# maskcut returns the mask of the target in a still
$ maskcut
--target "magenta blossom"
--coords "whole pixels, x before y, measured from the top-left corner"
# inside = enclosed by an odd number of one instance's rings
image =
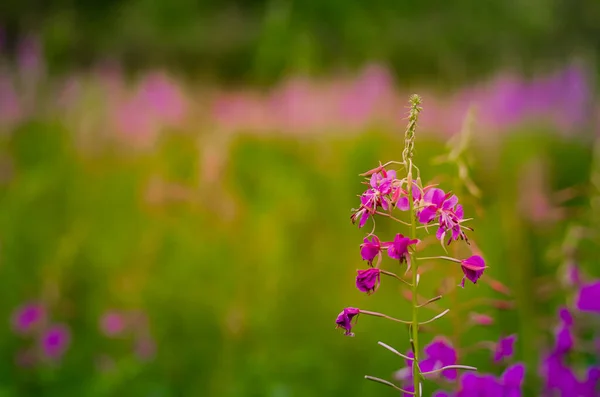
[[[600,280],[590,284],[583,285],[580,290],[576,302],[576,306],[580,311],[587,312],[600,313]]]
[[[419,363],[420,367],[423,372],[431,371],[443,367],[457,364],[457,353],[449,341],[441,337],[436,337],[431,343],[424,348],[424,352],[427,357]],[[454,380],[457,376],[457,369],[450,369],[448,370],[442,371],[441,375],[449,380]]]
[[[572,315],[566,307],[560,307],[558,311],[558,316],[560,320],[560,324],[558,326],[555,330],[555,344],[553,350],[554,354],[563,355],[569,352],[572,348],[574,344],[574,337],[571,328],[574,324],[574,320]]]
[[[410,203],[408,197],[408,191],[398,188],[393,192],[392,199],[398,209],[402,211],[408,211],[410,208]],[[412,186],[412,190],[413,202],[418,202],[421,200],[422,194],[420,189],[417,185],[413,183]]]
[[[376,212],[378,207],[382,207],[386,211],[390,209],[390,200],[389,196],[392,192],[392,187],[393,183],[396,179],[396,172],[393,170],[387,172],[383,169],[380,173],[375,173],[371,175],[370,184],[371,187],[360,196],[361,206],[351,217],[352,222],[355,223],[358,219],[359,223],[358,227],[362,228],[370,216]]]
[[[570,328],[562,324],[555,332],[555,337],[556,337],[554,349],[554,353],[559,355],[563,355],[569,352],[573,348],[574,342],[574,338]]]
[[[503,388],[503,396],[508,397],[521,397],[521,392],[524,378],[525,374],[525,366],[521,363],[517,363],[507,368],[504,372],[501,377],[500,382]]]
[[[371,176],[370,184],[373,189],[379,191],[380,195],[383,196],[389,195],[392,191],[392,186],[397,176],[395,170],[386,171],[384,168],[380,173],[376,173]],[[387,204],[381,203],[382,207],[387,210]]]
[[[364,270],[357,270],[356,285],[359,290],[368,294],[372,293],[379,287],[380,283],[380,270],[377,268],[371,268]]]
[[[447,194],[442,190],[438,188],[431,188],[424,193],[421,206],[423,207],[418,213],[418,220],[423,224],[427,224],[433,221],[437,218],[439,226],[435,236],[440,240],[444,240],[445,235],[449,230],[451,234],[448,244],[454,240],[462,239],[467,240],[466,236],[462,230],[461,223],[464,217],[463,207],[458,204],[458,198],[450,193]]]
[[[460,380],[460,388],[454,397],[477,397],[481,396],[490,397],[521,397],[521,391],[525,373],[525,368],[522,363],[518,363],[507,368],[499,379],[489,374],[467,373],[462,376]]]
[[[45,356],[51,359],[59,359],[64,354],[70,343],[70,332],[68,328],[60,323],[52,326],[45,331],[41,338],[41,344],[42,350]]]
[[[558,312],[559,318],[560,319],[562,324],[569,327],[573,325],[574,323],[573,317],[572,315],[566,307],[560,307]]]
[[[551,354],[543,359],[542,364],[542,375],[545,379],[545,389],[549,392],[559,392],[555,395],[567,396],[578,388],[579,384],[579,381],[572,370],[564,363],[561,355]]]
[[[101,317],[100,322],[100,329],[105,335],[109,337],[113,337],[117,336],[125,331],[126,326],[126,322],[124,316],[120,313],[116,311],[108,311]]]
[[[358,308],[349,307],[344,309],[337,317],[336,322],[336,328],[341,328],[345,330],[344,335],[349,336],[355,336],[351,331],[353,325],[351,320],[361,312]]]
[[[364,243],[360,245],[362,259],[367,261],[370,266],[372,266],[372,263],[375,257],[380,254],[381,246],[379,238],[375,234],[369,242],[368,238],[364,238]]]
[[[457,353],[449,341],[442,337],[436,337],[429,345],[425,346],[424,351],[425,357],[420,361],[419,365],[421,372],[427,372],[439,369],[446,366],[455,365],[457,362]],[[395,378],[403,383],[403,388],[408,391],[415,390],[412,386],[413,382],[413,360],[406,360],[407,367],[403,368],[395,373]],[[455,380],[457,377],[457,369],[448,369],[441,372],[441,376],[449,380]],[[410,358],[415,357],[411,350],[405,354]]]
[[[361,204],[360,208],[353,213],[351,217],[351,220],[354,225],[358,219],[358,227],[361,228],[365,225],[369,217],[374,211],[367,206],[370,202],[370,198],[364,194],[360,198]]]
[[[494,362],[497,363],[501,361],[505,358],[511,358],[514,353],[514,344],[518,336],[514,334],[501,339],[496,345],[496,348],[494,352]]]
[[[390,258],[398,260],[402,263],[407,261],[409,255],[408,246],[416,244],[420,241],[416,239],[411,239],[402,235],[403,234],[398,233],[392,242],[385,242],[381,245],[387,248],[388,255]]]
[[[457,397],[477,397],[481,396],[490,397],[503,397],[503,390],[502,386],[494,376],[489,374],[467,373],[460,378],[460,390],[454,395]]]
[[[12,324],[15,332],[21,334],[27,334],[44,321],[46,314],[45,308],[41,305],[36,303],[29,303],[17,308],[14,312],[12,318]]]
[[[462,280],[460,285],[464,288],[465,281],[468,277],[468,279],[475,284],[478,280],[483,274],[486,267],[484,260],[481,256],[474,255],[466,259],[461,260],[461,266],[464,276]]]

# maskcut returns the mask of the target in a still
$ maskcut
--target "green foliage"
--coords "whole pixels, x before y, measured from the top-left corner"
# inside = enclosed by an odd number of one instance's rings
[[[105,59],[121,59],[133,70],[154,65],[168,65],[196,77],[199,71],[230,83],[234,81],[271,82],[290,72],[316,74],[337,69],[351,69],[361,66],[368,59],[390,64],[403,85],[435,75],[438,80],[458,84],[495,70],[501,65],[532,70],[549,62],[562,62],[565,54],[585,55],[598,49],[600,7],[597,1],[542,0],[486,1],[456,0],[451,2],[378,0],[366,2],[355,0],[272,0],[236,1],[206,0],[202,1],[130,0],[120,1],[88,0],[75,3],[66,1],[8,1],[0,5],[0,27],[5,27],[11,37],[32,31],[42,35],[47,47],[47,55],[52,69],[63,70]]]
[[[356,328],[357,339],[346,338],[333,328],[336,314],[347,305],[380,311],[401,318],[407,317],[409,308],[393,288],[385,288],[368,298],[354,288],[355,269],[364,267],[357,250],[364,234],[350,224],[349,215],[362,188],[358,173],[373,167],[377,162],[400,157],[403,137],[371,130],[358,137],[309,140],[240,136],[233,141],[219,184],[199,184],[197,146],[191,135],[166,135],[155,152],[131,156],[109,151],[90,157],[75,150],[69,133],[58,126],[33,121],[3,139],[0,155],[12,163],[12,177],[0,187],[0,277],[4,286],[0,318],[8,319],[13,309],[24,300],[41,298],[49,304],[53,317],[72,326],[73,342],[60,367],[16,368],[11,359],[27,342],[13,335],[8,327],[0,327],[0,396],[325,396],[356,396],[383,391],[361,378],[366,374],[387,377],[405,364],[375,344],[379,339],[406,352],[406,329],[379,319],[361,318]],[[497,318],[494,328],[473,327],[461,336],[465,348],[475,340],[492,339],[511,332],[544,335],[539,322],[554,311],[550,303],[536,300],[532,279],[555,272],[556,264],[544,258],[550,242],[561,239],[565,224],[560,222],[542,231],[515,211],[515,188],[521,166],[529,156],[544,155],[555,170],[551,178],[556,187],[585,183],[590,160],[589,147],[581,142],[567,142],[543,135],[520,135],[495,150],[501,152],[499,163],[489,166],[485,152],[477,153],[474,177],[483,192],[483,214],[474,225],[478,243],[487,258],[489,275],[515,288],[518,312],[498,312],[486,306],[481,309]],[[148,313],[158,346],[157,357],[150,363],[139,362],[127,341],[107,339],[98,330],[98,317],[108,308],[143,309]],[[437,181],[445,184],[454,177],[450,168],[430,167],[430,159],[442,153],[443,144],[418,136],[415,157],[423,176],[443,175]],[[481,297],[500,297],[484,283],[458,291],[459,303]],[[184,200],[152,199],[152,182],[163,180],[162,194],[174,188],[188,192]],[[464,363],[492,371],[488,354],[479,353],[465,359]],[[95,365],[101,354],[109,354],[116,362],[114,371],[102,372]],[[424,277],[423,291],[433,291],[446,271]],[[539,351],[525,341],[520,344],[519,356],[534,359]],[[378,229],[387,238],[397,232],[394,225],[379,222]],[[439,322],[442,333],[454,333],[451,315]],[[479,204],[465,196],[466,214],[474,212]],[[466,313],[457,313],[459,322],[466,320]],[[515,229],[522,240],[515,245]],[[439,303],[453,308],[446,298]]]

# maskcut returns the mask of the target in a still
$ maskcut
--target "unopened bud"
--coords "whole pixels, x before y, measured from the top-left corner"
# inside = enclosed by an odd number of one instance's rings
[[[489,315],[472,312],[471,314],[470,312],[470,320],[474,323],[478,325],[485,326],[490,326],[494,324],[494,319],[490,316]]]
[[[509,301],[497,300],[492,303],[492,304],[496,309],[503,310],[510,310],[514,308],[514,303]]]
[[[359,176],[363,176],[365,177],[370,176],[376,173],[384,171],[385,172],[384,166],[383,166],[380,161],[380,165],[377,167],[361,174],[359,174]],[[384,176],[385,178],[385,175]]]

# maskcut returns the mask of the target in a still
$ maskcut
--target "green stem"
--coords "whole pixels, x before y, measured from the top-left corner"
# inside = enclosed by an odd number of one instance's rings
[[[410,99],[411,107],[409,117],[409,123],[405,132],[405,146],[402,155],[403,162],[406,168],[407,174],[410,224],[411,233],[410,234],[411,239],[416,239],[417,232],[416,219],[416,211],[413,196],[413,189],[414,185],[413,176],[413,167],[417,172],[417,179],[419,179],[419,170],[414,165],[412,161],[416,127],[419,113],[421,110],[421,98],[417,95],[413,95]],[[421,376],[419,365],[419,356],[418,330],[419,326],[418,313],[419,306],[418,301],[418,264],[414,252],[409,252],[409,264],[412,270],[412,323],[410,328],[411,332],[411,344],[414,354],[413,369],[414,396],[421,397]]]
[[[416,239],[417,232],[415,204],[413,198],[413,191],[414,183],[412,170],[415,169],[417,173],[417,180],[419,180],[419,170],[412,162],[416,127],[420,110],[421,98],[417,95],[412,95],[410,99],[411,106],[409,116],[409,122],[405,134],[405,146],[401,156],[407,173],[410,228],[411,230],[410,235],[411,239]],[[419,306],[418,301],[418,264],[414,252],[409,251],[409,264],[412,270],[412,318],[410,330],[411,334],[411,344],[414,355],[413,366],[413,374],[414,396],[421,397],[421,376],[419,365],[419,355],[418,330],[419,326],[418,313]]]
[[[419,354],[418,331],[419,326],[418,313],[419,304],[418,303],[418,284],[417,280],[418,272],[418,264],[414,252],[410,252],[409,257],[412,273],[412,338],[414,349],[413,376],[414,388],[415,397],[416,396],[420,397],[420,389],[421,375],[419,372]],[[416,239],[416,217],[413,200],[409,198],[409,214],[411,221],[411,239]],[[408,173],[410,183],[408,197],[413,198],[412,191],[413,187],[412,176],[412,162],[409,162],[409,168]]]

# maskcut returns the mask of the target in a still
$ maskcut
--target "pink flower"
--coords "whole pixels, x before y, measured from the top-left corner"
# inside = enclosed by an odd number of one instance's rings
[[[387,171],[383,168],[382,171],[372,174],[370,180],[370,188],[360,196],[361,206],[351,217],[352,222],[354,223],[359,219],[359,228],[363,227],[369,217],[376,213],[378,206],[386,210],[390,209],[391,201],[389,196],[392,192],[392,187],[393,183],[396,179],[396,172],[393,170]]]
[[[369,294],[373,293],[379,286],[380,282],[380,271],[377,267],[364,270],[357,270],[356,285],[358,289],[362,292]]]
[[[46,357],[53,359],[60,359],[67,349],[70,343],[70,332],[68,328],[60,323],[52,326],[45,331],[41,338],[42,350]]]
[[[336,319],[336,328],[341,328],[345,330],[344,335],[349,336],[355,336],[351,331],[352,327],[352,319],[360,313],[360,311],[358,308],[348,307],[341,312]]]
[[[383,246],[387,248],[388,256],[393,259],[399,260],[401,262],[407,262],[409,254],[408,247],[415,244],[420,241],[416,239],[412,239],[405,237],[401,234],[397,234],[392,242],[384,242]]]
[[[514,353],[514,345],[517,338],[517,334],[514,334],[501,339],[496,346],[494,353],[494,362],[498,363],[505,358],[511,358]]]
[[[364,243],[360,245],[361,250],[361,254],[362,258],[368,262],[368,264],[372,266],[373,259],[380,254],[381,246],[379,238],[374,234],[370,242],[368,238],[364,238]]]
[[[462,206],[458,204],[458,198],[450,193],[446,193],[442,190],[437,188],[428,189],[424,194],[421,205],[425,207],[418,212],[419,223],[427,224],[433,221],[437,218],[439,226],[435,236],[440,240],[444,240],[445,234],[451,230],[451,237],[447,244],[454,240],[462,239],[467,240],[466,236],[462,230],[461,226],[461,222],[464,218],[464,214]]]
[[[465,280],[468,279],[475,284],[478,280],[483,274],[486,267],[484,260],[481,256],[474,255],[466,259],[461,260],[461,266],[464,276],[461,282],[461,287],[465,288],[464,287]]]
[[[578,310],[585,312],[600,313],[600,281],[598,281],[588,284],[582,285],[579,291],[576,302],[576,306]]]
[[[100,328],[105,335],[111,337],[117,336],[125,331],[126,325],[125,318],[121,313],[114,311],[109,311],[102,316],[100,320]]]
[[[12,321],[14,332],[21,334],[27,334],[42,323],[47,315],[44,307],[37,303],[29,303],[17,308],[13,314]]]
[[[410,208],[410,203],[408,199],[408,191],[398,187],[393,194],[392,200],[395,204],[398,209],[402,211],[408,211]],[[417,203],[421,200],[422,194],[420,189],[417,185],[413,183],[412,190],[413,202]]]

